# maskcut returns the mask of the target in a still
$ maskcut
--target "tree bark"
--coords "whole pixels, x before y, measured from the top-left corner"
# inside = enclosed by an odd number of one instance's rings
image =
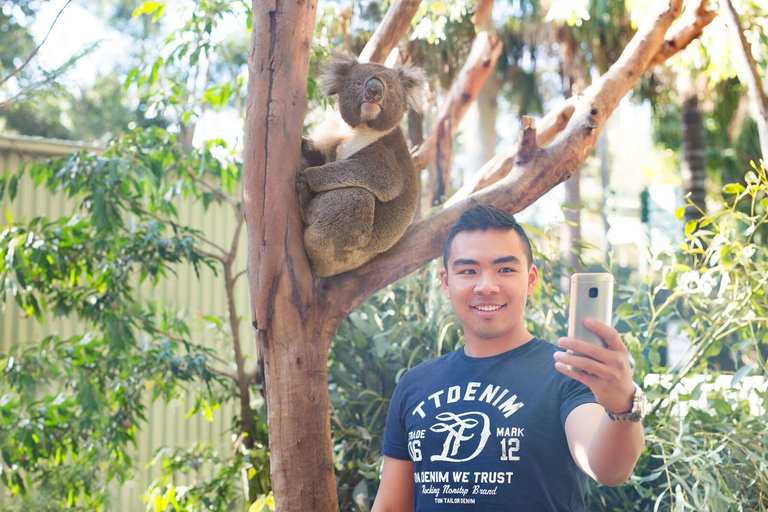
[[[563,211],[565,221],[561,226],[560,251],[560,258],[565,264],[576,272],[582,271],[579,255],[579,251],[576,248],[581,241],[582,237],[581,230],[581,190],[580,186],[581,172],[581,168],[575,170],[572,176],[566,182],[564,188],[564,203],[565,207]],[[564,275],[560,284],[561,289],[564,293],[568,292],[570,285],[570,280]]]
[[[744,36],[739,18],[731,0],[726,0],[723,8],[726,19],[737,42],[737,47],[747,67],[747,82],[749,95],[757,110],[757,121],[762,157],[763,161],[768,165],[768,95],[762,86],[756,63],[752,55],[751,47]]]
[[[470,124],[463,130],[466,141],[466,152],[468,156],[468,162],[461,183],[462,187],[467,181],[471,180],[474,173],[495,156],[498,139],[496,124],[499,110],[498,103],[498,98],[502,83],[495,74],[491,73],[486,80],[464,122]]]
[[[603,123],[660,50],[668,28],[679,13],[682,0],[673,0],[643,25],[616,64],[572,106],[559,136],[544,150],[527,143],[530,159],[511,165],[512,172],[492,186],[415,223],[393,248],[358,269],[330,278],[313,278],[303,246],[301,225],[294,182],[300,163],[301,132],[306,106],[306,79],[316,2],[253,1],[251,49],[248,57],[249,81],[244,160],[244,206],[249,242],[248,275],[251,294],[252,321],[255,328],[268,412],[271,458],[271,477],[278,511],[285,512],[337,512],[338,506],[332,457],[326,361],[331,340],[343,319],[377,291],[440,255],[448,228],[465,209],[475,203],[493,204],[510,212],[517,212],[572,175],[592,151]],[[450,103],[454,131],[469,98],[460,92]],[[528,140],[537,141],[534,125],[522,132]],[[422,154],[421,169],[427,158]]]
[[[565,221],[561,226],[560,248],[561,258],[564,263],[575,272],[582,272],[582,267],[579,252],[576,248],[582,239],[581,224],[581,189],[580,184],[581,172],[578,168],[571,177],[565,182],[564,189],[565,196],[564,202],[567,206],[564,210]],[[571,28],[566,25],[560,28],[558,38],[562,55],[562,74],[565,98],[569,98],[579,94],[586,87],[587,79],[586,72],[579,64],[581,52],[579,44]],[[564,294],[569,292],[570,280],[564,274],[561,278],[560,287]]]
[[[306,81],[316,8],[316,2],[282,2],[257,0],[253,2],[251,49],[248,56],[249,76],[248,102],[243,169],[244,179],[243,197],[249,244],[248,272],[253,325],[255,329],[267,408],[271,458],[271,481],[278,511],[337,511],[338,507],[330,440],[329,400],[327,388],[327,352],[340,320],[326,314],[318,302],[311,272],[303,247],[302,230],[294,183],[300,164],[301,133],[307,102]]]

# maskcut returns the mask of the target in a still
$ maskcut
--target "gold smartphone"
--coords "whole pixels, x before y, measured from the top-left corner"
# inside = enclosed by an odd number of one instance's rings
[[[590,330],[583,326],[582,322],[584,318],[590,317],[609,325],[612,323],[614,277],[609,273],[577,273],[572,275],[571,280],[569,308],[568,337],[586,341],[601,346],[605,346],[603,340]],[[576,371],[581,371],[580,369],[569,365],[569,369]],[[572,351],[568,351],[574,354],[582,355]]]

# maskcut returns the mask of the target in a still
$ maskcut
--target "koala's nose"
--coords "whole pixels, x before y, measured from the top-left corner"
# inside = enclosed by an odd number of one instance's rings
[[[383,83],[379,80],[375,78],[370,78],[372,79],[368,80],[365,86],[365,101],[378,102],[382,101],[383,91]]]

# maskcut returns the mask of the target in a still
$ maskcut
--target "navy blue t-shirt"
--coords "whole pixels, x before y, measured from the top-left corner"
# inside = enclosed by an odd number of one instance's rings
[[[554,369],[553,353],[560,348],[535,337],[524,345],[499,355],[486,358],[472,358],[465,355],[463,348],[421,364],[405,373],[395,389],[388,413],[382,453],[388,457],[412,461],[414,469],[414,502],[416,512],[441,511],[580,511],[584,509],[585,474],[578,468],[569,451],[564,429],[566,417],[576,406],[597,401],[589,388]]]

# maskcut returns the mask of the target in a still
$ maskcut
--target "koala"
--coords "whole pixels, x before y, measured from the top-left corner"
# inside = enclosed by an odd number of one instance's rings
[[[321,86],[325,95],[338,97],[338,113],[319,126],[310,138],[302,140],[303,169],[298,174],[296,183],[302,220],[305,226],[303,235],[305,247],[315,276],[326,277],[336,275],[358,267],[390,248],[399,240],[411,222],[419,199],[418,179],[407,144],[399,124],[409,107],[420,111],[422,94],[426,80],[423,70],[409,66],[393,69],[379,64],[359,63],[355,57],[347,54],[336,54],[323,74]]]

